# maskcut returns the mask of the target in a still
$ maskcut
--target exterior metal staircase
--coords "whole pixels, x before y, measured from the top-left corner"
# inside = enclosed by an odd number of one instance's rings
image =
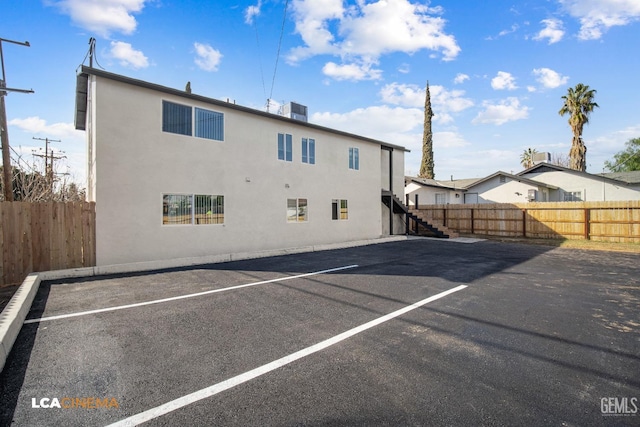
[[[388,191],[382,191],[382,200],[384,204],[392,210],[394,214],[405,214],[406,234],[416,235],[430,237],[445,238],[449,238],[451,233],[445,227],[433,225],[424,219],[419,217],[413,212],[394,194]]]

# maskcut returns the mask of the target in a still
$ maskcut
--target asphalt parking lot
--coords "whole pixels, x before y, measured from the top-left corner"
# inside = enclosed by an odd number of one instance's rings
[[[113,424],[163,426],[190,425],[242,426],[421,425],[640,425],[640,261],[637,254],[596,252],[492,242],[468,244],[419,239],[354,248],[274,257],[144,273],[43,282],[0,378],[1,425],[36,426],[103,426]]]

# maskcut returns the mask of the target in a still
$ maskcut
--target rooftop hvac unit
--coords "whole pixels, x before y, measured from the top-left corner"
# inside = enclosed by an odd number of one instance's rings
[[[536,165],[543,162],[550,163],[551,159],[551,154],[548,152],[542,152],[538,153],[534,153],[532,156],[532,160],[534,164],[535,165]]]
[[[301,121],[306,122],[308,121],[308,111],[307,106],[292,102],[284,105],[283,108],[283,115],[292,119]]]

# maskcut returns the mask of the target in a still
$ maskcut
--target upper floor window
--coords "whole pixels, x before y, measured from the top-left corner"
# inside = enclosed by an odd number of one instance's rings
[[[310,138],[302,138],[302,163],[315,164],[315,140]]]
[[[278,159],[291,162],[292,160],[292,135],[288,134],[284,134],[278,133]]]
[[[163,106],[162,129],[165,132],[173,133],[191,136],[192,134],[192,107],[174,103],[163,100]]]
[[[218,112],[197,108],[195,108],[195,136],[198,137],[222,141],[224,140],[224,115]]]
[[[349,169],[359,170],[359,150],[358,148],[350,147],[349,150]]]
[[[195,133],[193,130],[193,111],[192,107],[163,100],[162,130],[166,132],[215,140],[224,141],[224,114],[217,112],[199,108],[195,108]]]

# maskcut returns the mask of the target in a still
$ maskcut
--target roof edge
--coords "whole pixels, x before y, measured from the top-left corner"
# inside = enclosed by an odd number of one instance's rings
[[[394,144],[389,143],[360,135],[315,124],[292,119],[282,116],[243,106],[200,95],[190,93],[180,90],[141,80],[82,65],[79,74],[92,75],[140,87],[186,98],[242,112],[285,122],[339,135],[344,136],[379,145],[386,148],[395,149],[405,152],[411,152],[407,148]]]

